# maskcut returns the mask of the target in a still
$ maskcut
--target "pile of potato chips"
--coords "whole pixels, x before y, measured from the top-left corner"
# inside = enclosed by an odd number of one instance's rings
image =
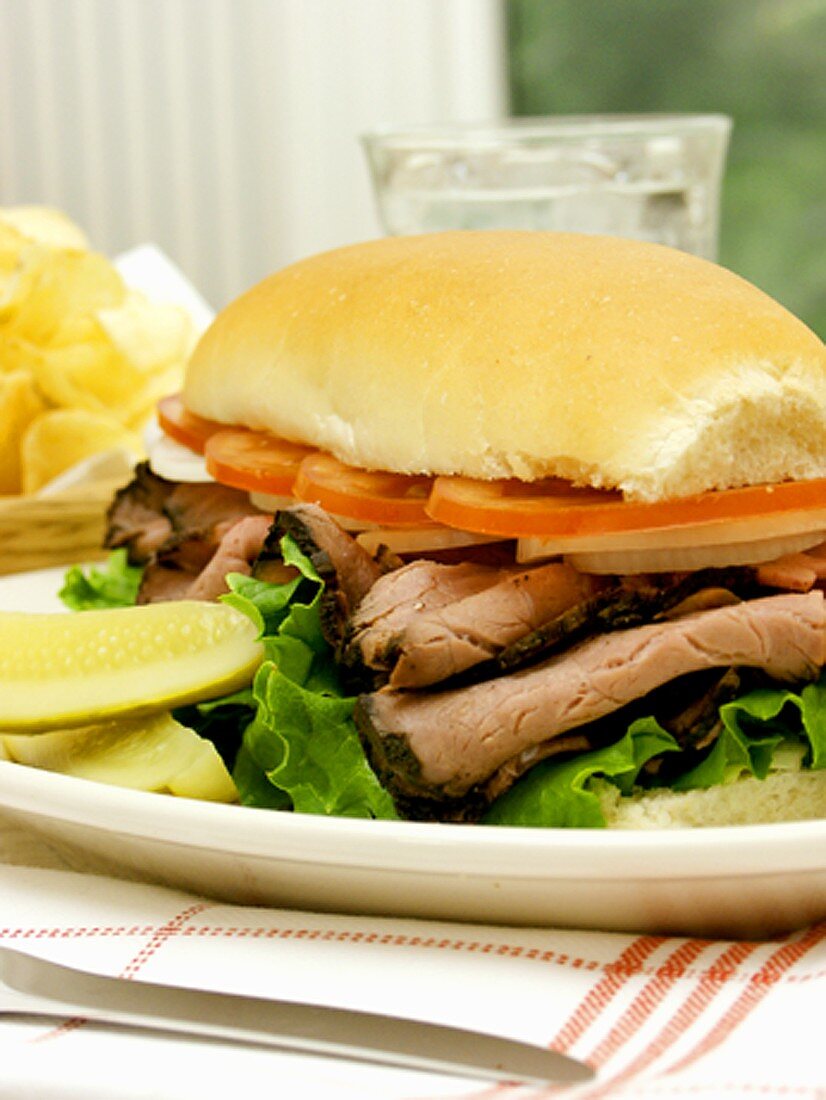
[[[190,316],[177,306],[156,303],[128,288],[114,266],[104,257],[90,250],[83,233],[62,213],[45,207],[0,208],[0,496],[35,493],[70,467],[96,454],[120,448],[137,457],[143,453],[141,430],[148,421],[159,398],[180,388],[184,364],[196,336]]]

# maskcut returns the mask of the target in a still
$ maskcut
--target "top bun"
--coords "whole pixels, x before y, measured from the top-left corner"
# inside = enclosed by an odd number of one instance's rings
[[[629,499],[656,500],[738,485],[826,477],[826,349],[820,339],[782,306],[741,278],[715,264],[664,246],[611,237],[545,232],[463,231],[370,241],[311,257],[268,277],[225,309],[203,337],[189,366],[183,400],[192,411],[213,420],[261,429],[327,450],[349,465],[408,473],[455,474],[487,479],[561,476],[583,485],[621,489]]]

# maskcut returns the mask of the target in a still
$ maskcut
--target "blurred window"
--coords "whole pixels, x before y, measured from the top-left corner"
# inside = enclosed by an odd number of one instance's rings
[[[732,116],[734,124],[723,197],[720,261],[782,301],[824,337],[826,330],[826,0],[552,0],[507,0],[511,109],[516,115],[660,111],[721,112]]]

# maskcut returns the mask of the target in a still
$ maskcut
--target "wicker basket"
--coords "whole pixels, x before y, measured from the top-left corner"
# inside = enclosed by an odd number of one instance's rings
[[[105,514],[114,494],[129,478],[95,480],[92,484],[78,485],[46,497],[0,497],[0,575],[100,559],[107,553],[103,548]]]

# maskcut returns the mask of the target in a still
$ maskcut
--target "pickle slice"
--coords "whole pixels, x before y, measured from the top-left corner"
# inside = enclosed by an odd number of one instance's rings
[[[264,653],[252,620],[226,604],[189,601],[176,601],[139,607],[64,614],[0,613],[0,729],[7,731],[38,731],[104,721],[119,716],[144,714],[222,695],[248,685]]]
[[[122,718],[99,724],[43,732],[36,736],[28,734],[0,734],[0,743],[5,751],[4,758],[26,765],[113,785],[211,801],[232,802],[238,799],[237,790],[215,746],[192,730],[176,721],[168,711],[135,718]]]

